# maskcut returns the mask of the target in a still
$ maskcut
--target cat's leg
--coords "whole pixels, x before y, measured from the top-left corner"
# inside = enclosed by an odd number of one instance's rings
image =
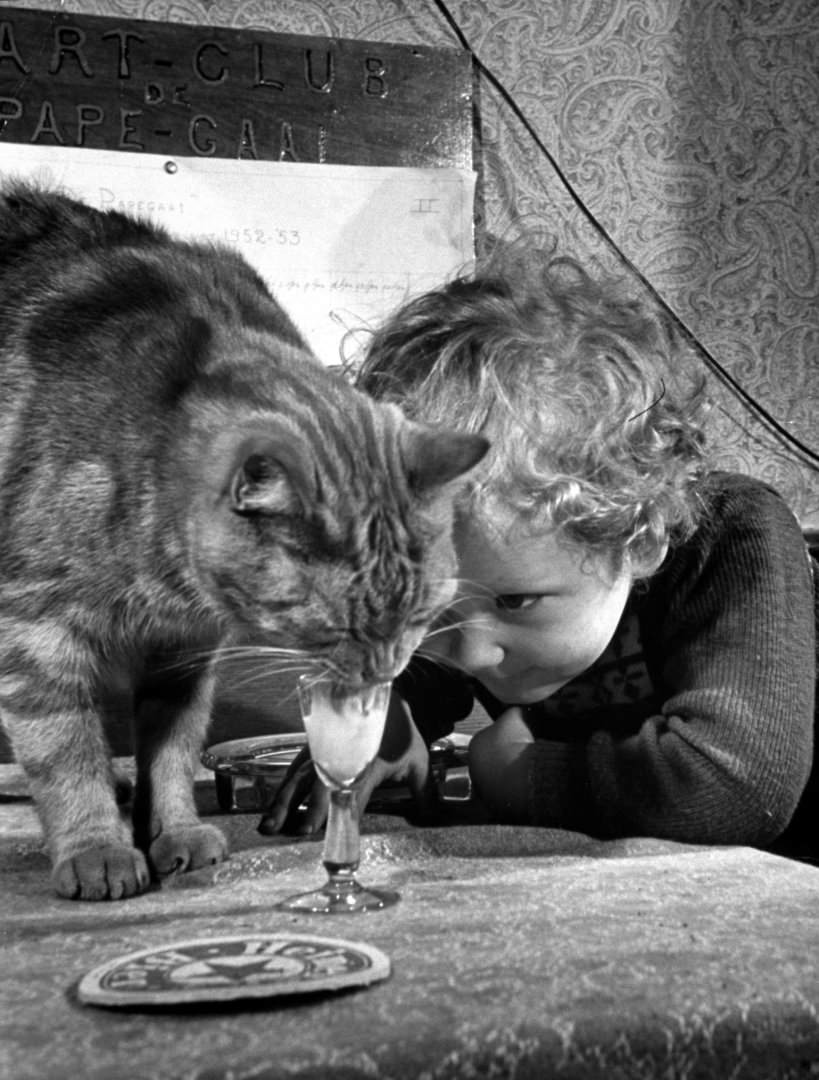
[[[87,666],[73,636],[47,619],[31,623],[3,618],[7,633],[0,633],[0,712],[17,760],[26,773],[53,863],[52,881],[60,896],[90,900],[117,899],[142,892],[151,882],[144,857],[133,845],[130,828],[117,807],[109,748],[93,697],[88,688]]]
[[[199,820],[193,793],[194,774],[209,724],[215,678],[212,666],[194,669],[169,662],[167,654],[150,662],[137,696],[136,722],[137,784],[134,808],[134,820],[137,843],[149,856],[149,861],[159,876],[220,862],[227,855],[227,843],[220,830]]]

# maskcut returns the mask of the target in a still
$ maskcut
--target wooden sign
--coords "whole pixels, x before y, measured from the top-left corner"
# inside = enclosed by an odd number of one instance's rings
[[[365,165],[472,167],[472,82],[469,55],[461,50],[187,25],[0,7],[0,141],[191,156]]]

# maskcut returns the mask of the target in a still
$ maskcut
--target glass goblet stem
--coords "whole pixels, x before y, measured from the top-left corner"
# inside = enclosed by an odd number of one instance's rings
[[[330,798],[323,853],[323,864],[329,875],[335,880],[346,877],[351,879],[359,864],[360,852],[360,837],[358,823],[356,818],[355,793],[352,788],[340,788],[332,787],[329,793]]]

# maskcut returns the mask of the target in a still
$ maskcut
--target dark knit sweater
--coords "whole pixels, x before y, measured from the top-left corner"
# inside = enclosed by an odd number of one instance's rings
[[[771,845],[789,826],[819,830],[809,819],[806,790],[813,760],[816,674],[816,614],[819,583],[814,581],[800,528],[782,498],[767,485],[747,477],[715,473],[701,487],[705,510],[694,537],[671,551],[660,570],[648,581],[635,586],[612,644],[593,666],[540,705],[524,710],[535,737],[529,796],[531,821],[603,836],[649,835],[693,842]],[[413,667],[398,683],[425,738],[437,738],[471,710],[473,691],[493,718],[506,708],[455,672],[443,672],[422,665]]]

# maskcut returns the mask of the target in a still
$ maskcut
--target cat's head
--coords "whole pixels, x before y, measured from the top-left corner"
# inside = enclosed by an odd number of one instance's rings
[[[224,428],[211,443],[208,468],[208,505],[200,505],[198,565],[223,610],[248,641],[293,651],[293,667],[308,661],[350,687],[393,678],[405,667],[431,623],[453,597],[456,569],[451,537],[454,498],[461,479],[482,459],[489,445],[481,436],[437,430],[408,421],[395,406],[378,404],[329,373],[311,371],[307,382],[285,378],[279,386],[281,405]]]

